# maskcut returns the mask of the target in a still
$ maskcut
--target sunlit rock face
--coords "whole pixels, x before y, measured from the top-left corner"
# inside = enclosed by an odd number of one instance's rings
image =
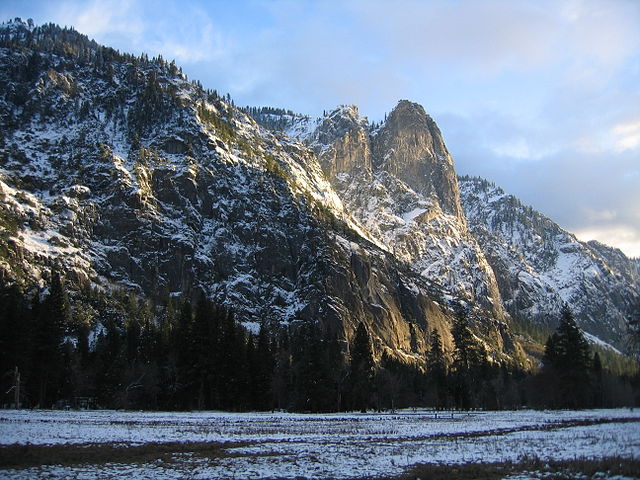
[[[452,158],[447,149],[438,127],[422,106],[402,99],[391,113],[384,124],[373,137],[372,146],[374,168],[379,171],[385,171],[402,181],[420,195],[437,203],[443,213],[455,216],[462,222],[464,222],[456,176]]]
[[[620,348],[624,347],[625,321],[639,300],[638,262],[627,258],[622,252],[594,242],[582,243],[547,218],[484,180],[467,178],[457,179],[453,163],[438,128],[421,106],[402,100],[380,125],[370,125],[353,106],[341,107],[316,120],[299,116],[291,131],[315,150],[325,173],[340,196],[347,209],[383,247],[423,276],[441,284],[445,290],[482,305],[497,318],[504,318],[505,311],[519,319],[554,327],[563,304],[567,303],[574,309],[579,323],[587,332]]]
[[[319,127],[314,131],[309,139],[313,144],[319,157],[322,168],[329,179],[334,181],[339,173],[345,173],[359,177],[364,181],[370,181],[372,177],[372,165],[371,144],[368,129],[368,123],[366,119],[359,117],[357,106],[346,106],[335,110],[319,122]]]
[[[420,105],[402,100],[380,126],[373,126],[352,106],[342,106],[313,122],[317,127],[301,137],[317,154],[323,170],[349,211],[384,248],[425,278],[440,284],[452,294],[461,296],[486,308],[497,318],[504,318],[504,312],[493,273],[476,241],[468,230],[460,202],[460,196],[452,158],[448,152],[438,128]]]
[[[186,78],[173,63],[118,54],[72,31],[16,23],[0,30],[0,217],[0,281],[25,286],[44,285],[53,265],[64,271],[70,285],[132,290],[142,295],[182,295],[193,299],[202,293],[233,308],[240,321],[279,326],[312,321],[337,334],[345,347],[360,321],[368,325],[377,355],[385,351],[405,360],[423,362],[431,330],[437,330],[450,350],[451,307],[462,302],[475,306],[476,332],[496,357],[517,349],[508,330],[508,312],[536,320],[537,313],[566,301],[575,305],[590,333],[611,340],[637,296],[638,264],[599,244],[586,245],[560,236],[530,211],[519,212],[517,203],[497,202],[492,192],[463,181],[463,203],[452,159],[436,125],[420,105],[402,100],[382,124],[373,125],[352,106],[343,106],[318,119],[272,109],[252,116]]]

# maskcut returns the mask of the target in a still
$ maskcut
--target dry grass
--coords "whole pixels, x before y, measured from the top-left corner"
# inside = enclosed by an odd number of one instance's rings
[[[186,454],[209,458],[218,458],[229,456],[226,449],[246,446],[248,443],[214,442],[184,442],[156,443],[152,442],[139,445],[133,445],[109,443],[99,444],[31,445],[10,445],[0,447],[0,469],[7,468],[26,468],[43,465],[62,465],[66,466],[86,464],[91,465],[110,463],[139,464],[159,460],[167,463],[176,461],[175,457]]]
[[[389,480],[413,480],[418,479],[441,480],[494,480],[501,479],[509,475],[521,474],[528,478],[534,479],[538,478],[548,480],[606,478],[616,476],[621,476],[629,478],[640,478],[640,460],[617,457],[611,457],[602,459],[579,459],[563,461],[554,460],[544,461],[537,459],[524,459],[519,462],[491,463],[477,463],[461,465],[440,465],[424,464],[411,467],[407,473]]]

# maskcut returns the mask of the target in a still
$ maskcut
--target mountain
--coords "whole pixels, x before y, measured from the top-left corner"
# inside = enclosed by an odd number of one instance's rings
[[[366,118],[360,117],[356,106],[342,106],[319,119],[292,115],[279,124],[282,130],[295,135],[316,151],[324,172],[351,213],[384,248],[424,277],[434,279],[446,290],[481,305],[496,319],[514,317],[526,323],[541,324],[551,329],[556,326],[563,304],[570,305],[591,342],[624,349],[625,344],[626,320],[640,300],[640,287],[637,261],[628,258],[620,251],[595,242],[583,243],[546,217],[490,183],[479,178],[457,177],[452,159],[437,126],[420,105],[402,99],[381,125],[370,125]],[[274,126],[272,117],[263,123],[268,129]],[[255,118],[262,123],[264,118],[259,115]]]
[[[456,308],[469,306],[475,334],[494,359],[522,359],[521,347],[510,329],[511,318],[552,324],[563,301],[575,308],[582,326],[596,338],[621,346],[622,319],[638,298],[638,264],[602,244],[583,244],[549,220],[483,181],[457,177],[452,157],[435,122],[420,105],[402,99],[381,124],[372,124],[353,106],[341,106],[318,119],[276,108],[236,108],[230,99],[189,80],[173,62],[128,55],[99,45],[73,30],[50,25],[37,27],[16,20],[0,27],[0,226],[0,283],[42,289],[55,265],[73,288],[125,289],[143,296],[168,295],[195,298],[202,294],[232,308],[246,327],[313,324],[337,334],[345,351],[360,322],[367,325],[377,357],[383,354],[422,364],[434,329],[442,336],[445,349],[452,350],[451,326]]]
[[[551,220],[489,182],[478,178],[462,177],[460,181],[462,202],[470,228],[481,246],[496,276],[505,306],[513,316],[554,326],[564,302],[571,306],[585,331],[621,348],[624,342],[626,320],[640,300],[640,273],[637,262],[626,257],[621,251],[596,242],[582,242]]]
[[[160,58],[134,57],[96,44],[75,31],[50,25],[34,28],[17,20],[0,28],[0,101],[3,113],[0,152],[0,193],[1,199],[0,280],[30,288],[45,285],[53,264],[63,271],[68,283],[76,288],[87,285],[103,289],[123,288],[148,296],[163,292],[195,298],[201,293],[231,307],[245,325],[315,322],[347,342],[361,321],[368,326],[377,356],[386,351],[401,358],[422,361],[432,329],[440,332],[447,347],[451,346],[450,328],[455,294],[442,298],[442,290],[434,278],[414,270],[367,229],[344,202],[322,172],[323,158],[299,141],[259,126],[251,117],[217,94],[187,79],[176,65]],[[495,356],[515,348],[504,325],[482,310],[475,313],[477,328]],[[451,212],[439,228],[443,230],[464,225],[458,203],[445,206]],[[420,198],[405,190],[407,213],[417,208],[439,210],[440,202],[416,203]],[[390,130],[376,147],[382,153],[403,142]],[[426,260],[425,246],[407,244],[402,251]],[[388,176],[390,185],[404,190],[404,184]],[[454,243],[470,238],[466,229]],[[452,271],[450,275],[462,279],[465,274]],[[448,180],[457,182],[451,168]]]
[[[424,277],[437,281],[448,291],[479,303],[500,320],[504,315],[495,278],[477,243],[468,230],[460,201],[460,195],[452,159],[437,127],[421,106],[407,101],[400,101],[385,123],[373,129],[365,118],[360,117],[356,106],[343,106],[327,114],[323,119],[313,122],[318,127],[314,130],[298,129],[309,133],[299,137],[315,151],[325,174],[348,209],[382,247]]]

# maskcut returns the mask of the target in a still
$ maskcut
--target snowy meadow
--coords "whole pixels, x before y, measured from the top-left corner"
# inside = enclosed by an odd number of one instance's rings
[[[617,410],[560,411],[463,412],[403,411],[398,413],[309,415],[284,413],[225,413],[213,412],[167,413],[104,411],[0,411],[0,451],[4,451],[0,468],[0,477],[10,479],[45,478],[155,478],[159,479],[262,478],[382,478],[401,475],[417,464],[458,465],[475,463],[512,462],[535,458],[543,461],[608,458],[613,456],[634,460],[640,459],[640,411]]]
[[[640,412],[621,409],[576,411],[455,412],[409,411],[381,414],[341,414],[311,415],[280,413],[222,413],[216,412],[166,413],[104,411],[0,411],[0,449],[4,451],[0,472],[0,477],[11,479],[42,478],[156,478],[160,479],[261,478],[361,478],[398,476],[417,464],[460,464],[502,462],[516,462],[526,459],[554,460],[599,459],[613,456],[638,460],[640,456]]]

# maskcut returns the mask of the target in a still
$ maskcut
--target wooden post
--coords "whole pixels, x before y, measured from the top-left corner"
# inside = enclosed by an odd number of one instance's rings
[[[16,366],[14,371],[15,387],[14,394],[15,408],[18,409],[20,404],[20,373],[18,367]]]

